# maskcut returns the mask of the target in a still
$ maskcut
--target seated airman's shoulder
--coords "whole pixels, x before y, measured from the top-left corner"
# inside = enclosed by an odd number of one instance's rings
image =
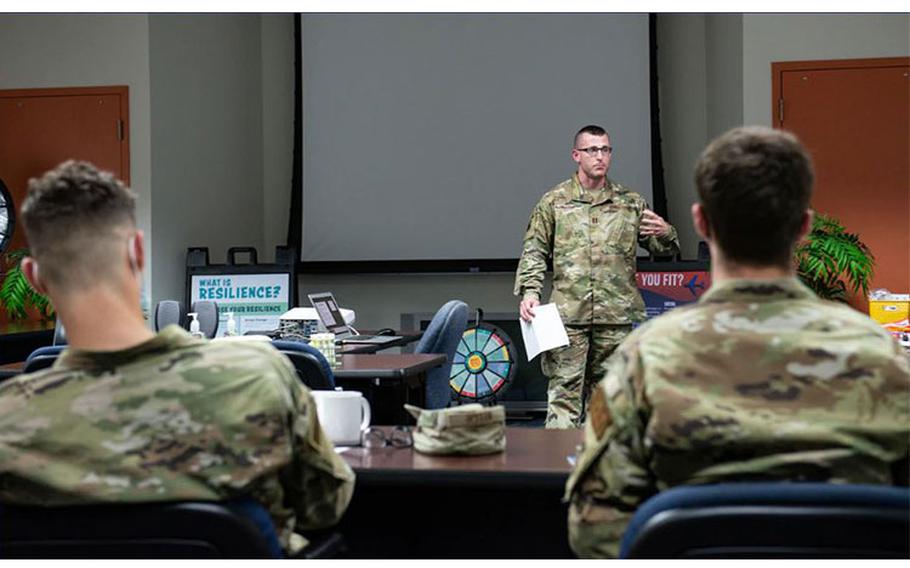
[[[158,368],[163,371],[171,369],[182,374],[205,370],[217,369],[217,375],[230,376],[235,375],[249,377],[254,375],[262,377],[276,374],[278,370],[287,367],[283,362],[280,353],[267,343],[243,342],[211,342],[201,345],[188,346],[168,353]]]
[[[261,363],[271,361],[278,361],[281,357],[280,353],[268,342],[229,342],[212,342],[206,345],[201,351],[206,357],[222,360],[234,360],[241,361],[248,360]]]
[[[831,326],[836,326],[846,329],[860,330],[865,331],[869,341],[873,342],[877,340],[883,345],[891,347],[894,339],[883,326],[873,320],[866,314],[858,311],[849,305],[840,302],[825,300],[814,302],[823,313],[823,318]]]
[[[0,392],[8,388],[19,389],[25,387],[32,390],[37,389],[42,389],[44,385],[65,381],[84,374],[84,371],[80,369],[58,369],[53,367],[49,367],[41,370],[26,374],[20,374],[0,382]]]
[[[704,306],[695,303],[685,305],[676,307],[658,316],[652,318],[642,323],[627,337],[627,341],[647,339],[651,337],[662,337],[679,329],[684,322],[704,311]]]

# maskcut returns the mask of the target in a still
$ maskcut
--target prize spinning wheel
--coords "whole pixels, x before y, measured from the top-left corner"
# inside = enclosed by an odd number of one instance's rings
[[[7,249],[12,238],[15,225],[15,209],[11,195],[1,178],[0,180],[0,254]]]
[[[474,325],[466,329],[456,350],[450,372],[450,386],[453,391],[453,397],[457,403],[475,403],[494,404],[507,390],[513,381],[516,369],[515,352],[510,339],[507,334],[495,325],[481,322],[482,313],[479,309],[477,319]]]

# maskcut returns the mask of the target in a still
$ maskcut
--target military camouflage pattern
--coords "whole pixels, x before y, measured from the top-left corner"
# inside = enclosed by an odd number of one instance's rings
[[[284,549],[294,554],[307,543],[293,531],[325,527],[337,522],[351,499],[355,475],[336,453],[320,427],[311,393],[300,383],[289,361],[268,345],[250,342],[211,343],[193,338],[176,326],[169,326],[151,340],[133,348],[114,352],[65,351],[51,369],[0,382],[0,501],[19,504],[64,505],[97,502],[138,502],[180,500],[222,500],[250,496],[268,509]]]
[[[558,429],[579,428],[584,424],[585,402],[589,400],[592,388],[605,376],[607,370],[606,363],[609,356],[632,329],[632,325],[606,325],[574,326],[568,325],[566,329],[570,345],[542,353],[541,369],[548,378],[548,405],[545,427]]]
[[[437,410],[427,410],[406,404],[405,409],[418,421],[413,433],[414,449],[420,452],[430,454],[457,454],[476,455],[502,452],[505,448],[505,408],[500,405],[485,407],[475,402],[455,407]]]
[[[762,281],[736,280],[715,284],[696,304],[675,309],[635,329],[611,358],[609,373],[594,391],[585,428],[584,449],[567,484],[566,497],[570,501],[569,532],[571,546],[581,557],[615,557],[626,525],[637,507],[654,493],[675,485],[774,479],[889,484],[906,475],[910,437],[910,364],[896,342],[873,321],[848,307],[819,300],[795,278]]]
[[[643,197],[608,178],[606,187],[595,192],[584,189],[574,176],[557,185],[543,196],[531,214],[515,280],[514,293],[524,299],[533,298],[540,299],[548,257],[553,259],[553,288],[550,301],[555,303],[565,324],[629,324],[645,320],[644,303],[638,291],[635,278],[637,243],[654,254],[670,255],[679,251],[676,228],[671,227],[669,236],[638,238],[639,228],[643,212],[648,206]]]

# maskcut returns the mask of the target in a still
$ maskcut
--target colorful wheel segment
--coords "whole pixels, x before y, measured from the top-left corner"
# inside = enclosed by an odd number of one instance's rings
[[[515,372],[514,351],[508,335],[496,326],[481,322],[479,325],[468,328],[464,333],[455,353],[450,374],[450,386],[458,399],[464,402],[482,402],[491,401],[501,396],[512,382]]]

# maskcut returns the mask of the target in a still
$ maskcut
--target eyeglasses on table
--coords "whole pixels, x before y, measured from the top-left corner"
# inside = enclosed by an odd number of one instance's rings
[[[374,427],[367,428],[363,433],[362,438],[363,446],[369,448],[389,447],[404,448],[413,446],[413,440],[410,426],[395,426],[388,434],[385,429]]]

